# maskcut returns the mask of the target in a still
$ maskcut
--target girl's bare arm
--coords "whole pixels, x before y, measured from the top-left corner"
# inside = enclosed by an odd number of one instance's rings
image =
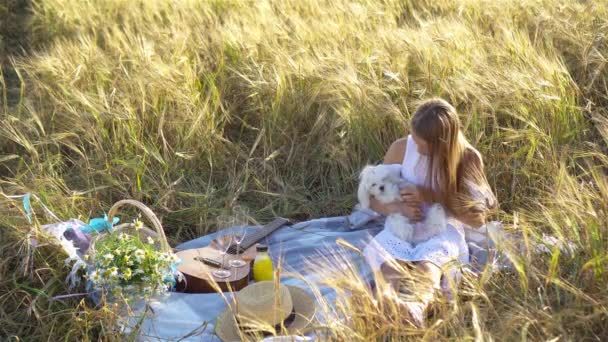
[[[395,213],[401,213],[403,204],[402,202],[394,202],[386,204],[382,203],[376,199],[372,197],[370,201],[370,205],[371,209],[378,213],[383,215],[387,215]]]
[[[370,201],[370,205],[371,209],[381,214],[386,215],[397,213],[401,214],[407,217],[414,222],[422,220],[422,212],[418,206],[412,206],[406,203],[400,201],[384,204],[372,197]]]

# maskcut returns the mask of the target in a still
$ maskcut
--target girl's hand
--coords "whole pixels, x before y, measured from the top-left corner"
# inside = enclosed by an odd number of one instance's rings
[[[404,202],[402,205],[401,209],[401,213],[412,221],[417,222],[422,220],[422,212],[419,207],[418,205],[412,205]]]
[[[417,186],[413,185],[409,185],[400,190],[400,192],[403,202],[409,205],[419,207],[423,200],[423,195],[421,191]]]

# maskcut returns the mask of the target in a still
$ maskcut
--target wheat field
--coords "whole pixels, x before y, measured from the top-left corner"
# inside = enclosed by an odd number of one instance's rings
[[[522,234],[529,245],[546,233],[577,245],[573,256],[555,250],[545,255],[511,253],[517,271],[508,273],[485,272],[479,279],[465,278],[455,303],[441,302],[425,329],[404,329],[389,302],[379,306],[351,272],[329,272],[326,283],[352,293],[338,307],[345,318],[328,326],[337,341],[378,341],[407,339],[444,340],[600,341],[608,339],[608,182],[608,7],[605,0],[260,0],[256,1],[142,0],[9,0],[1,3],[0,148],[0,340],[119,340],[111,308],[97,309],[79,298],[56,301],[49,298],[67,293],[65,256],[55,244],[30,245],[32,234],[44,242],[37,225],[48,222],[39,209],[34,226],[28,224],[19,202],[7,196],[35,192],[61,219],[98,217],[119,199],[132,198],[147,203],[162,219],[172,246],[214,230],[214,218],[236,203],[248,206],[260,222],[277,215],[299,219],[343,215],[354,206],[358,171],[365,164],[379,161],[392,141],[407,134],[409,118],[420,101],[439,95],[458,109],[466,136],[484,154],[487,176],[501,204],[493,216],[512,232]]]

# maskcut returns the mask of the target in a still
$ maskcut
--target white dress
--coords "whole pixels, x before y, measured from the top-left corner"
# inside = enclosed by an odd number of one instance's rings
[[[364,250],[364,254],[373,270],[378,270],[382,264],[390,258],[407,261],[429,261],[441,267],[451,262],[464,263],[469,263],[469,253],[464,234],[463,224],[453,218],[449,218],[447,228],[444,232],[418,244],[413,246],[397,237],[387,229],[383,229]],[[421,186],[426,186],[427,171],[429,162],[427,157],[418,153],[416,144],[412,137],[408,135],[407,146],[402,166],[402,177],[409,182]],[[415,234],[417,233],[418,228],[423,229],[423,227],[416,227]]]

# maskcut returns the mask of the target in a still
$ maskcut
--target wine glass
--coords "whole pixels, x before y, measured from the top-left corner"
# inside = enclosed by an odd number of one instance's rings
[[[226,234],[226,231],[224,230],[218,236],[215,240],[215,246],[218,250],[222,258],[221,266],[217,269],[212,272],[212,275],[216,277],[221,279],[230,277],[233,273],[229,270],[224,268],[225,262],[225,256],[228,250],[232,243],[233,238],[232,234]],[[233,225],[234,220],[231,216],[221,215],[217,217],[218,229],[224,229],[230,227]]]
[[[236,268],[243,267],[247,263],[239,258],[240,246],[243,241],[245,237],[247,232],[248,214],[248,209],[244,207],[239,206],[235,206],[233,209],[235,223],[233,239],[236,244],[236,259],[230,260],[229,263],[230,266]]]

